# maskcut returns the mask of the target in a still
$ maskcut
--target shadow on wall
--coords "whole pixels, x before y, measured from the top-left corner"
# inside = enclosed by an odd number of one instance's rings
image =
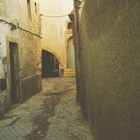
[[[56,57],[51,53],[47,51],[43,50],[42,51],[42,78],[51,77],[59,77],[59,63]]]

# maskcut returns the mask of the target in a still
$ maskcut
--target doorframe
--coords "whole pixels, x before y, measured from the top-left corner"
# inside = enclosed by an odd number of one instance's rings
[[[21,74],[20,65],[19,48],[20,50],[19,46],[19,42],[17,37],[11,36],[6,36],[6,49],[7,63],[7,77],[6,75],[7,79],[7,90],[10,96],[10,101],[12,105],[12,102],[11,93],[12,95],[11,90],[11,82],[12,84],[11,79],[11,73],[10,58],[10,42],[15,43],[17,44],[18,50],[18,57],[17,55],[18,59],[19,71],[19,86],[18,84],[19,88],[19,98],[17,99],[18,101],[16,102],[22,102],[23,101],[21,89]]]
[[[68,50],[68,43],[71,38],[73,38],[73,36],[70,32],[70,34],[66,34],[65,45],[65,52],[64,50],[65,56],[65,69],[69,68],[67,67],[68,59],[67,60],[68,56],[68,52],[67,54]],[[74,47],[74,49],[75,49],[75,48]]]

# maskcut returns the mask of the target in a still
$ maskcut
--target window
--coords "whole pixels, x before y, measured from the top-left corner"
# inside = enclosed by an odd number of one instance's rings
[[[31,19],[31,4],[30,0],[27,0],[27,5],[28,15],[28,19]]]
[[[68,29],[72,29],[73,27],[73,26],[72,22],[69,22],[68,25]]]
[[[35,10],[36,15],[38,11],[37,8],[37,3],[36,2],[34,3],[35,9]]]

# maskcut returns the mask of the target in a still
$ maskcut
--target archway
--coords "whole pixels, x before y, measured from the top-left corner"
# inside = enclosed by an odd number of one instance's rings
[[[51,77],[58,77],[59,75],[59,63],[56,57],[51,53],[47,51],[43,50],[42,51],[42,78]]]
[[[67,68],[75,69],[75,53],[74,49],[73,38],[71,37],[68,41],[67,54]]]

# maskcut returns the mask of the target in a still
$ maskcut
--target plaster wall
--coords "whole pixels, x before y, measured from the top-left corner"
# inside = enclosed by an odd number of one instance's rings
[[[0,11],[1,15],[4,15],[2,16],[6,15],[5,2],[5,0],[0,0]]]
[[[75,33],[76,37],[75,42],[76,46],[77,68],[78,73],[79,71],[78,84],[78,98],[85,114],[86,114],[89,121],[96,140],[140,140],[140,113],[139,109],[140,105],[140,85],[139,87],[140,79],[140,28],[139,24],[140,18],[139,14],[140,12],[140,2],[136,0],[131,1],[125,0],[105,0],[107,1],[99,0],[86,0],[79,23],[78,22],[78,18],[75,22],[75,27],[79,28],[74,30],[79,32]],[[79,7],[75,4],[76,9]],[[77,13],[79,12],[75,11],[78,17],[79,17]]]

